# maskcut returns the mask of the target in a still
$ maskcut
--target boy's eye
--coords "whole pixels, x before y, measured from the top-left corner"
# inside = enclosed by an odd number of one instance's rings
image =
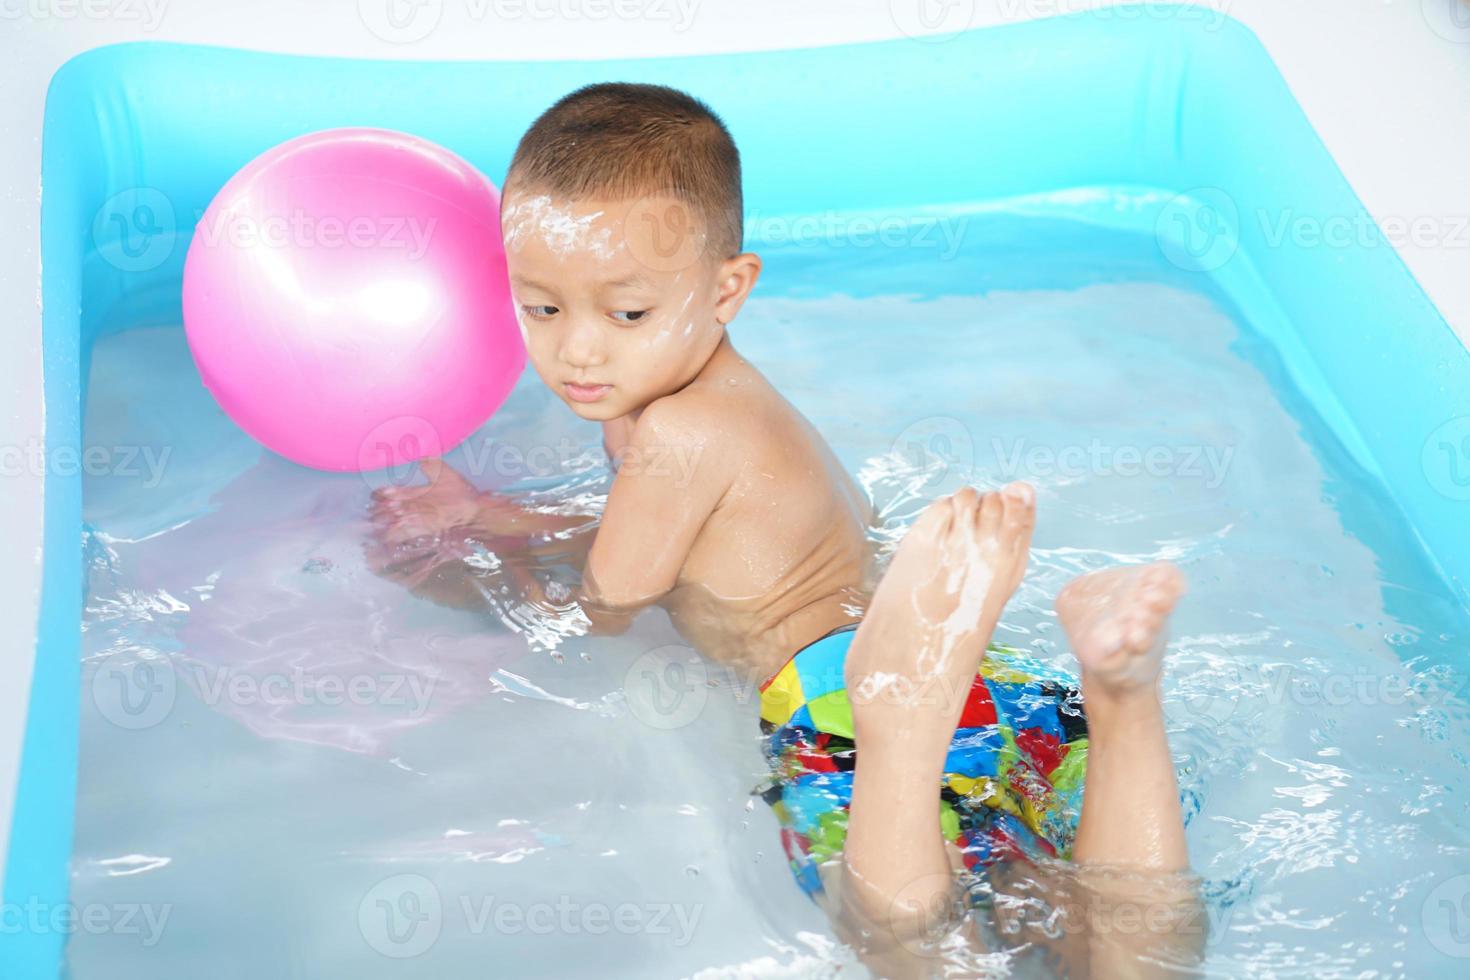
[[[616,311],[611,314],[614,318],[626,323],[631,323],[636,322],[646,316],[651,311],[645,310],[640,311]]]
[[[528,316],[534,319],[545,319],[549,318],[559,311],[557,307],[548,305],[523,305],[522,310]]]

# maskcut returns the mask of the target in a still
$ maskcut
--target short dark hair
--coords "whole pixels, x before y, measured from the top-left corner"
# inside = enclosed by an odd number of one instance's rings
[[[565,96],[538,117],[519,142],[506,178],[506,188],[536,189],[572,198],[603,196],[621,200],[657,195],[672,197],[685,203],[703,220],[708,233],[707,253],[722,259],[739,253],[743,245],[743,200],[739,152],[723,121],[702,101],[679,90],[662,85],[616,82],[587,85]]]

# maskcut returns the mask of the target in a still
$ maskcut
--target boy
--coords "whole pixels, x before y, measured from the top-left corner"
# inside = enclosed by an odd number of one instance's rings
[[[665,606],[678,630],[706,656],[765,678],[762,714],[769,732],[811,757],[841,784],[842,860],[825,862],[812,889],[844,932],[857,936],[876,970],[901,973],[928,911],[951,901],[963,842],[940,828],[947,815],[936,785],[979,786],[978,773],[960,782],[950,767],[957,727],[989,736],[1009,669],[987,667],[991,633],[1024,572],[1034,518],[1034,491],[1020,482],[986,495],[967,488],[930,506],[907,534],[869,602],[863,602],[868,504],[816,431],[733,347],[727,331],[762,271],[760,257],[743,251],[739,153],[724,125],[701,101],[661,85],[603,84],[576,90],[543,114],[521,140],[507,176],[501,212],[509,272],[530,359],[539,376],[578,416],[603,424],[605,448],[619,466],[599,525],[524,510],[503,496],[482,494],[438,461],[425,461],[430,486],[379,490],[374,511],[384,549],[379,570],[444,603],[484,605],[455,552],[424,551],[414,543],[550,535],[586,553],[578,604],[597,631],[616,631],[651,602]],[[1056,607],[1082,669],[1085,726],[1072,696],[1041,683],[1061,733],[1038,736],[1053,760],[1029,773],[1058,773],[1064,738],[1087,737],[1086,796],[1071,851],[1081,869],[1110,865],[1167,876],[1187,870],[1183,823],[1158,692],[1165,621],[1184,588],[1177,569],[1160,564],[1084,575],[1061,592]],[[789,678],[796,652],[823,670],[842,717],[826,727],[812,722],[814,700]],[[1046,841],[1045,819],[1014,798],[1006,805]],[[639,464],[672,450],[694,463],[692,470]],[[1093,948],[1087,969],[1101,973],[1105,953]],[[521,586],[535,594],[540,587],[521,571]]]

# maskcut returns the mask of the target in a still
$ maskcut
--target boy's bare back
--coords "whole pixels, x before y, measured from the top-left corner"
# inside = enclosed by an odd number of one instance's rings
[[[748,665],[762,678],[775,671],[795,650],[839,626],[856,621],[866,554],[867,502],[813,426],[724,338],[693,382],[647,407],[626,435],[629,444],[689,462],[672,477],[686,481],[685,496],[709,509],[688,547],[672,589],[660,599],[683,636],[708,656]],[[589,571],[601,596],[636,597],[647,577],[630,563],[607,559],[613,547],[646,554],[635,542],[665,536],[668,527],[663,517],[632,505],[628,524],[606,521],[589,558]],[[608,424],[610,455],[626,448],[613,445],[623,427]],[[619,473],[609,498],[620,498]]]

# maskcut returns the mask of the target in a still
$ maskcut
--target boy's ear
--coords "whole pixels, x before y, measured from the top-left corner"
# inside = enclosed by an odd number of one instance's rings
[[[718,273],[718,293],[715,311],[717,320],[723,325],[727,325],[734,320],[759,277],[763,263],[758,255],[746,252],[722,261]]]

